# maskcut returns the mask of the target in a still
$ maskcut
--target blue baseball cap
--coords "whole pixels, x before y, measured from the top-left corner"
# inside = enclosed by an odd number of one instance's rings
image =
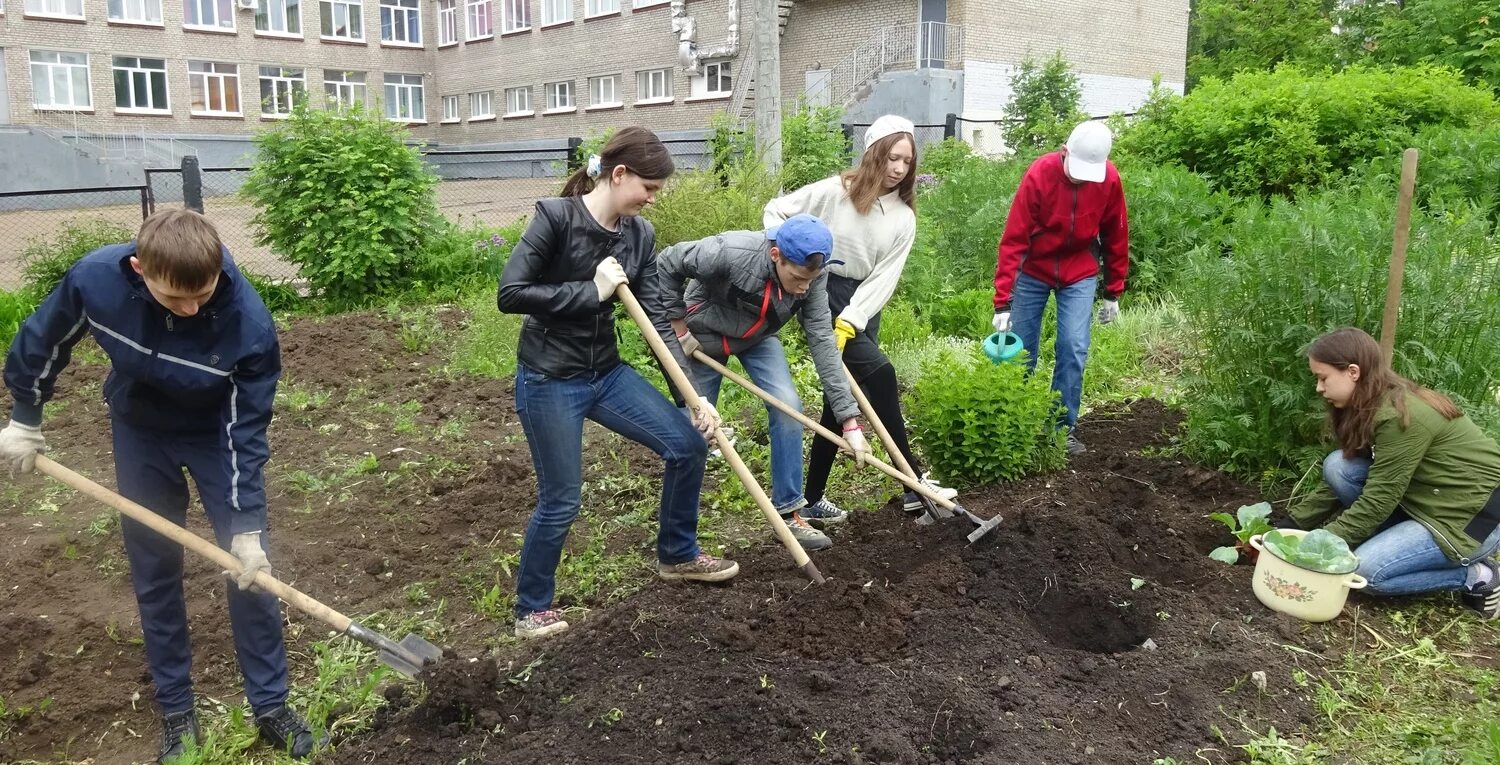
[[[833,236],[822,220],[814,215],[804,213],[793,216],[780,224],[764,231],[767,240],[775,242],[782,256],[796,265],[805,266],[809,257],[820,254],[823,258],[820,268],[844,261],[828,259],[833,247]]]

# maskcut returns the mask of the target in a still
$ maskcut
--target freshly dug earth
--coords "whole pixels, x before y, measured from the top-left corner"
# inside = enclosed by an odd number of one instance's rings
[[[1134,407],[1090,419],[1081,430],[1093,450],[1064,472],[966,495],[965,504],[980,514],[1004,513],[1005,524],[979,543],[966,547],[964,520],[920,529],[894,506],[853,517],[832,549],[815,556],[829,583],[813,586],[791,567],[785,552],[769,544],[741,556],[742,575],[724,587],[659,584],[620,604],[594,613],[563,635],[504,655],[498,677],[489,660],[453,660],[432,673],[426,700],[407,709],[389,708],[374,733],[342,746],[335,763],[792,763],[819,760],[856,763],[1149,763],[1160,757],[1215,763],[1245,760],[1233,745],[1273,724],[1284,730],[1309,722],[1309,700],[1289,681],[1295,655],[1281,647],[1299,627],[1259,606],[1250,591],[1247,568],[1228,568],[1205,557],[1222,540],[1203,515],[1258,499],[1252,491],[1211,471],[1139,453],[1165,443],[1178,421],[1155,402],[1138,402]],[[1270,679],[1264,692],[1248,679],[1257,669]]]

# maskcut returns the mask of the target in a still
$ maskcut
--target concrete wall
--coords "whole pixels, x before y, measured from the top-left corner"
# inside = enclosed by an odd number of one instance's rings
[[[918,19],[918,0],[799,0],[794,7],[782,38],[782,87],[786,105],[791,106],[804,89],[807,71],[832,69],[859,47],[878,36],[882,31],[898,25],[915,24]]]
[[[966,72],[958,71],[925,69],[921,70],[888,72],[876,82],[868,97],[847,111],[846,121],[853,123],[868,123],[885,114],[899,114],[918,124],[942,125],[948,113],[961,114],[964,109]]]

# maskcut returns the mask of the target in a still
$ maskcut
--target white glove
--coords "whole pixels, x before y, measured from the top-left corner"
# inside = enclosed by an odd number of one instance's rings
[[[260,543],[260,531],[237,534],[232,538],[230,552],[238,559],[243,571],[237,575],[233,575],[240,590],[249,590],[253,585],[256,574],[261,571],[271,574],[272,570],[266,554]]]
[[[24,424],[11,420],[5,428],[0,430],[0,463],[7,467],[13,476],[16,472],[27,473],[34,471],[36,454],[46,450],[46,443],[39,427]]]
[[[711,439],[721,424],[722,420],[714,405],[707,397],[699,396],[699,405],[694,408],[693,417],[694,426],[707,439]]]
[[[701,349],[701,344],[690,331],[678,336],[678,340],[684,355],[687,359],[692,359],[695,352]]]
[[[1011,320],[1011,311],[996,312],[992,321],[992,325],[996,333],[1004,334],[1010,331],[1012,325]]]
[[[613,295],[619,286],[628,282],[624,269],[613,256],[603,259],[596,268],[593,279],[600,301],[603,302]]]
[[[860,426],[857,425],[851,429],[846,427],[843,432],[843,437],[851,450],[857,464],[863,465],[865,459],[871,455],[870,447]]]
[[[1103,299],[1097,313],[1098,322],[1102,325],[1111,323],[1119,317],[1120,312],[1118,300]]]

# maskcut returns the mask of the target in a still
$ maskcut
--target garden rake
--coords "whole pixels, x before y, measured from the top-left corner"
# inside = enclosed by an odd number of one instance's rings
[[[375,649],[382,662],[408,678],[417,678],[424,668],[442,659],[441,649],[415,634],[408,634],[398,643],[372,630],[277,579],[265,571],[260,571],[254,580],[255,586],[346,635]],[[36,459],[36,470],[90,497],[114,508],[126,516],[222,567],[231,574],[241,572],[239,561],[233,555],[146,508],[39,454]]]
[[[778,399],[700,350],[695,353],[693,358],[749,391],[780,411],[797,420],[805,427],[837,445],[842,452],[863,463],[870,464],[924,498],[932,506],[942,508],[948,518],[961,513],[978,527],[966,536],[971,545],[1001,524],[1003,517],[998,514],[986,521],[959,504],[943,498],[914,476],[908,464],[906,471],[900,470],[870,455],[855,456],[845,440],[793,407]],[[870,410],[872,425],[883,431],[883,426]],[[864,406],[869,406],[861,391],[856,394]],[[900,460],[899,452],[888,445],[887,449]]]
[[[745,488],[762,511],[778,539],[792,555],[797,565],[817,584],[823,584],[825,579],[805,551],[793,536],[762,487],[758,483],[721,429],[716,429],[714,435],[715,442]],[[616,293],[648,343],[671,381],[684,396],[696,395],[694,387],[661,338],[628,286],[621,283]]]

